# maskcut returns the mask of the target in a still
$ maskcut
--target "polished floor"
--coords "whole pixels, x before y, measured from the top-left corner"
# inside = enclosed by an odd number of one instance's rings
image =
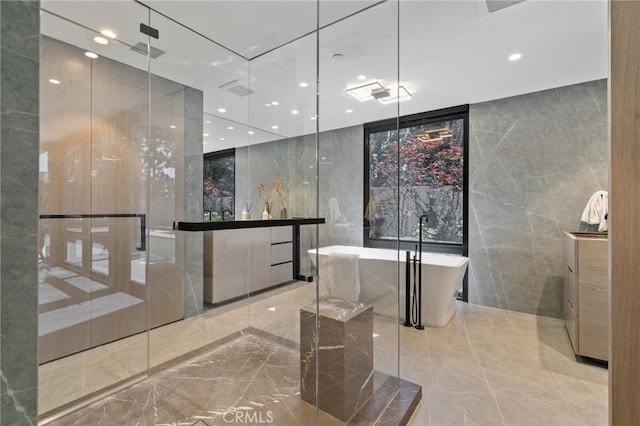
[[[399,326],[389,317],[374,316],[374,369],[390,375],[400,366],[401,377],[422,386],[422,401],[411,421],[411,425],[435,426],[480,425],[524,426],[529,425],[608,425],[608,371],[600,366],[576,361],[561,320],[460,303],[456,314],[447,327],[421,330]],[[143,372],[147,363],[146,349],[149,344],[149,365],[159,371],[177,367],[170,360],[185,354],[193,355],[198,349],[250,327],[296,342],[299,338],[299,307],[312,303],[316,295],[314,285],[295,284],[261,296],[209,311],[202,315],[155,330],[148,336],[136,336],[40,366],[40,413],[52,412],[79,397],[89,395],[106,385],[117,382],[137,372]],[[56,425],[79,424],[76,413],[56,419]],[[400,361],[395,349],[400,341]],[[157,424],[151,419],[142,424]],[[147,380],[156,380],[160,372]],[[210,348],[199,353],[204,356]]]
[[[346,423],[323,411],[319,411],[300,397],[300,354],[299,349],[280,342],[267,334],[254,330],[235,335],[223,344],[205,354],[178,365],[56,421],[49,425],[192,425],[200,423],[210,426],[237,423],[251,424],[270,423],[281,425],[311,425],[317,422],[324,425],[340,426]],[[365,426],[373,424],[401,424],[392,420],[402,417],[409,418],[406,407],[397,397],[397,382],[394,378],[380,374],[374,374],[373,395],[348,424],[354,426]],[[419,386],[403,382],[404,396],[410,396],[415,401],[410,409],[414,409],[419,397]]]

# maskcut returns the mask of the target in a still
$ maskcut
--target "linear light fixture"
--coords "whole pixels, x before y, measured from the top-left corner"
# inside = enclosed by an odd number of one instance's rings
[[[389,104],[413,98],[411,94],[403,85],[393,87],[386,87],[379,81],[374,81],[365,84],[345,89],[347,93],[359,100],[361,102],[373,99],[377,100],[383,104]]]
[[[374,81],[369,83],[345,89],[347,93],[355,98],[359,101],[364,101],[374,99],[374,95],[373,94],[386,89],[383,84],[378,81]]]

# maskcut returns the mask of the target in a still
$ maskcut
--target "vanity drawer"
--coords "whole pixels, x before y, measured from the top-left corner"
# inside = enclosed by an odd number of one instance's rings
[[[271,265],[280,264],[278,263],[288,262],[292,261],[293,257],[293,252],[292,243],[283,243],[281,244],[277,244],[271,245]]]
[[[580,307],[580,319],[579,336],[580,354],[586,356],[603,360],[608,360],[608,292],[599,288],[580,285],[579,291]]]
[[[577,241],[569,235],[565,235],[563,242],[563,250],[565,265],[567,267],[571,270],[573,274],[577,275],[579,273],[578,269],[578,265],[576,261]]]
[[[567,267],[565,272],[564,283],[564,299],[569,300],[574,310],[577,309],[578,300],[577,296],[578,296],[577,292],[576,283],[576,275]]]
[[[579,352],[578,341],[578,335],[576,332],[578,321],[573,307],[570,301],[565,298],[564,303],[564,310],[565,326],[567,330],[574,352],[577,353]]]
[[[280,227],[275,227],[271,228],[271,244],[286,242],[292,242],[293,238],[293,233],[292,226],[284,226]]]
[[[293,262],[286,263],[277,265],[271,267],[271,285],[275,285],[291,281],[293,278]]]

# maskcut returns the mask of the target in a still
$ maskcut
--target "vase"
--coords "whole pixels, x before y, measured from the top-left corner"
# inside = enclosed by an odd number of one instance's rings
[[[287,219],[287,211],[286,207],[281,207],[280,212],[280,219]]]

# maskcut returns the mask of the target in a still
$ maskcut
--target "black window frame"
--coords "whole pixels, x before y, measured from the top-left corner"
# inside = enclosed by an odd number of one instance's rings
[[[363,212],[369,204],[370,188],[370,144],[369,140],[370,134],[395,130],[438,122],[456,119],[463,119],[463,202],[463,230],[462,243],[444,242],[423,242],[423,250],[432,252],[458,254],[468,257],[469,201],[469,104],[458,106],[368,123],[363,124],[364,134],[364,185]],[[365,247],[373,247],[406,250],[415,250],[416,240],[391,240],[373,239],[369,237],[369,218],[364,216],[363,225],[363,241]],[[463,292],[459,298],[468,303],[468,272],[463,281]]]
[[[234,147],[229,149],[213,152],[205,153],[203,156],[203,185],[207,178],[206,171],[206,164],[208,161],[231,157],[233,158],[233,180],[234,184],[233,187],[232,204],[231,211],[235,217],[236,186],[235,184],[236,170],[236,151]],[[204,187],[203,189],[203,208],[206,212],[205,203],[205,198]]]

